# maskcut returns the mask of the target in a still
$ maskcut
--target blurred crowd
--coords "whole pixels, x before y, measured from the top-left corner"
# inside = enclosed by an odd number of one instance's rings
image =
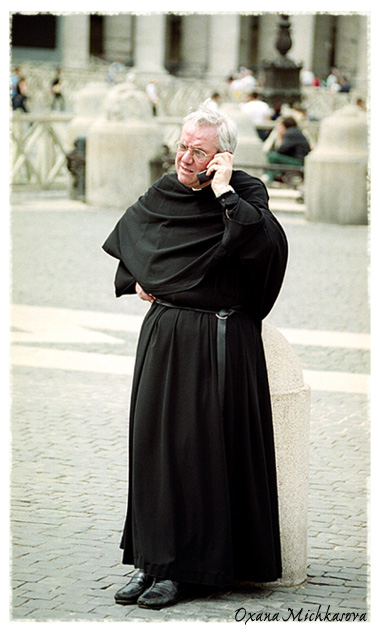
[[[28,85],[25,78],[21,75],[19,67],[16,67],[11,74],[10,81],[10,94],[12,109],[15,110],[20,110],[24,112],[28,111],[27,107],[28,91]]]
[[[258,116],[268,116],[268,111],[261,99],[251,97],[256,91],[259,95],[265,86],[265,75],[259,71],[256,76],[253,71],[242,65],[237,72],[227,77],[224,93],[228,94],[228,99],[234,102],[250,102],[246,109],[252,113],[256,112]],[[332,68],[330,74],[322,80],[307,68],[300,71],[300,82],[303,87],[326,87],[336,92],[351,92],[351,81],[336,68]],[[27,79],[21,72],[19,67],[15,67],[11,73],[10,80],[10,93],[12,109],[28,112],[29,87]],[[119,59],[108,64],[106,78],[108,83],[111,87],[126,81],[133,83],[135,78],[132,70]],[[57,68],[54,76],[49,85],[49,92],[47,96],[51,110],[66,110],[63,92],[61,69]],[[152,108],[153,116],[158,116],[160,99],[157,78],[151,77],[146,86],[146,93]]]

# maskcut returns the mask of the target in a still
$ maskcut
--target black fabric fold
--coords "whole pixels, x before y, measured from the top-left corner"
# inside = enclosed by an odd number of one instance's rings
[[[115,278],[115,290],[117,296],[133,292],[135,280],[139,282],[145,291],[157,296],[182,292],[197,286],[221,259],[228,257],[238,257],[244,265],[249,267],[254,278],[254,285],[260,292],[260,296],[255,295],[256,305],[260,305],[260,319],[269,312],[281,286],[287,259],[287,245],[285,236],[280,225],[268,209],[268,194],[262,182],[241,171],[233,171],[231,184],[238,194],[236,207],[228,218],[210,186],[195,191],[180,183],[175,174],[165,175],[131,206],[120,219],[103,245],[103,250],[120,261]],[[268,285],[272,286],[270,292],[266,293]]]

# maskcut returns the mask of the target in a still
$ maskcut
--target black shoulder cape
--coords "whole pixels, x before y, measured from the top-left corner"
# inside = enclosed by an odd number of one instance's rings
[[[287,258],[287,242],[283,229],[268,208],[268,194],[262,181],[241,171],[234,171],[230,182],[236,192],[236,207],[228,219],[220,202],[216,199],[211,186],[195,191],[179,182],[176,174],[165,175],[159,180],[124,213],[103,245],[104,251],[119,260],[115,281],[116,297],[133,292],[136,280],[147,293],[157,296],[181,292],[196,286],[223,257],[237,257],[245,267],[251,271],[255,292],[255,303],[260,305],[260,319],[268,313],[275,302],[283,280]]]

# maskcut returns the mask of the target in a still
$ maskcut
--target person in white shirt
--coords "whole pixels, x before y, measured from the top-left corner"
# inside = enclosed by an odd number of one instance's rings
[[[157,81],[155,78],[151,78],[149,82],[146,87],[146,93],[150,102],[152,108],[152,112],[154,116],[157,116],[157,111],[159,100],[157,88]]]
[[[259,136],[263,141],[267,136],[269,131],[265,130],[256,128],[261,125],[267,121],[270,121],[272,116],[272,111],[270,107],[266,102],[261,100],[257,92],[252,92],[249,96],[249,100],[241,106],[241,110],[249,115],[251,119],[253,125],[257,130]]]

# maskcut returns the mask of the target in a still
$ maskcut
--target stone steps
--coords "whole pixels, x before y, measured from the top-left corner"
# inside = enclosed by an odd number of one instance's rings
[[[274,212],[286,212],[291,213],[304,214],[306,209],[304,202],[302,200],[302,192],[292,189],[270,187],[268,191],[270,199],[269,206],[270,210]]]

